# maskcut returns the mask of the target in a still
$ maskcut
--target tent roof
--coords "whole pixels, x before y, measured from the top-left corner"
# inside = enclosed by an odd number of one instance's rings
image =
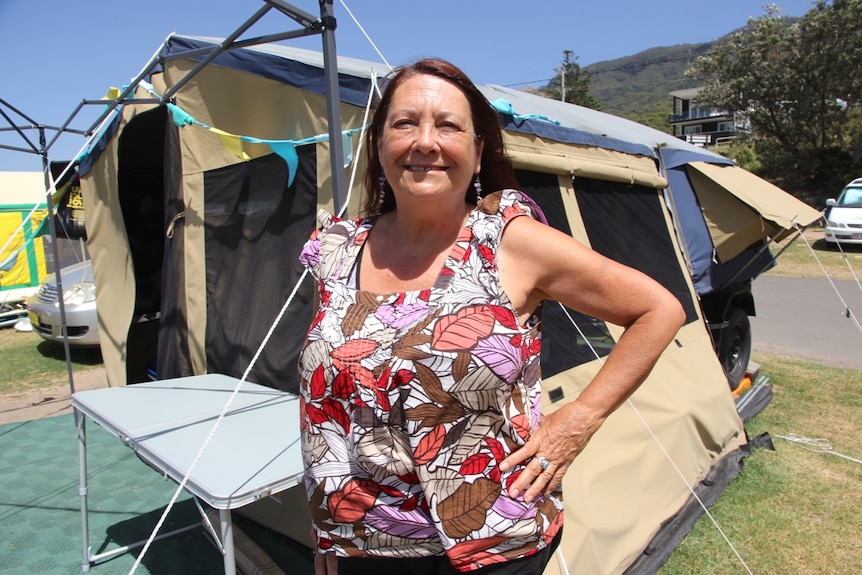
[[[692,145],[671,135],[630,120],[588,108],[566,103],[521,91],[494,85],[479,87],[492,103],[498,98],[503,98],[511,104],[517,115],[540,115],[559,122],[562,131],[556,136],[552,133],[540,133],[539,135],[562,141],[570,141],[570,137],[590,138],[590,142],[599,147],[613,149],[624,152],[655,156],[655,149],[662,148],[662,153],[667,155],[666,149],[687,155],[701,161],[728,164],[730,160],[707,150]],[[520,131],[531,131],[538,134],[539,120],[524,121],[526,128]],[[568,136],[563,134],[569,132]]]
[[[271,43],[254,45],[222,52],[212,61],[214,65],[235,69],[282,82],[318,94],[325,95],[326,88],[323,53]],[[341,56],[337,56],[339,77],[340,100],[358,106],[366,106],[372,78],[383,76],[389,72],[385,65]],[[224,39],[198,36],[185,36],[172,34],[165,42],[161,53],[163,57],[181,57],[183,53],[204,48],[212,48],[222,43]],[[194,60],[203,60],[203,53],[190,56]]]
[[[323,70],[324,65],[323,52],[309,50],[280,44],[268,43],[251,46],[245,49],[278,57],[287,60],[294,60]],[[339,73],[362,78],[370,78],[374,75],[383,76],[389,72],[389,68],[385,64],[373,62],[337,55]],[[192,40],[204,43],[217,44],[224,42],[223,38],[203,36],[173,34],[170,38]]]
[[[693,145],[660,131],[614,115],[550,99],[537,95],[496,85],[478,86],[488,100],[493,103],[500,99],[509,103],[515,115],[504,127],[509,130],[531,133],[556,141],[588,145],[638,155],[656,157],[656,148],[661,148],[666,160],[683,155],[682,163],[695,160],[725,164],[733,163],[724,157]],[[215,59],[215,64],[277,79],[316,93],[323,93],[324,85],[310,77],[319,78],[324,65],[322,53],[278,44],[260,44],[244,49],[263,56],[259,59],[244,58],[239,50],[225,52]],[[342,101],[362,106],[366,105],[371,78],[386,76],[390,68],[384,64],[337,55]],[[164,54],[178,55],[187,50],[220,44],[224,39],[201,36],[188,36],[173,34],[165,43]],[[319,69],[312,72],[308,67]]]

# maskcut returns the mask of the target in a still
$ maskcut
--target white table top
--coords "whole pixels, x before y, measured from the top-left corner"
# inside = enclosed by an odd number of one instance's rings
[[[292,394],[245,381],[186,484],[188,491],[217,509],[233,509],[293,486],[301,481],[303,469],[300,443],[299,398]],[[73,393],[72,405],[119,438],[152,465],[179,483],[187,472],[239,380],[222,374],[209,374]]]

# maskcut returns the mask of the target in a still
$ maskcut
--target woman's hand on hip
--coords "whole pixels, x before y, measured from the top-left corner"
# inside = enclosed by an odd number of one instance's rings
[[[539,426],[525,445],[507,457],[501,464],[500,469],[504,472],[521,463],[527,462],[517,479],[510,487],[509,494],[513,499],[523,493],[525,501],[530,502],[542,493],[549,494],[558,488],[566,472],[578,454],[582,451],[602,422],[590,414],[590,412],[576,400],[548,415],[543,416]]]

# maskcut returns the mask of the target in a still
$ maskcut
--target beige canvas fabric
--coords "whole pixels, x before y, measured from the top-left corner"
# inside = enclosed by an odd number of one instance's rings
[[[534,135],[516,132],[504,132],[504,141],[508,153],[517,169],[528,169],[559,174],[569,174],[576,177],[585,177],[618,182],[637,184],[655,188],[663,188],[667,186],[667,181],[658,174],[654,158],[632,155],[601,148],[543,140]]]
[[[567,473],[563,485],[566,514],[560,553],[549,563],[544,575],[565,574],[558,562],[561,553],[569,573],[615,574],[623,572],[650,542],[663,522],[677,512],[690,496],[690,490],[703,479],[717,460],[746,443],[745,431],[712,344],[711,337],[703,321],[694,321],[680,330],[675,340],[665,351],[647,380],[635,394],[609,418]],[[548,378],[543,383],[543,412],[549,413],[577,397],[602,365],[600,359]],[[573,237],[589,245],[569,177],[560,176],[561,191]],[[563,390],[564,400],[550,403],[547,392],[558,388]],[[622,327],[609,326],[615,339],[621,335]],[[670,227],[670,215],[665,211],[666,224]],[[694,296],[694,286],[688,281],[690,293]],[[677,251],[678,261],[683,265],[681,252]]]
[[[118,138],[112,138],[87,175],[81,179],[81,188],[87,215],[88,246],[97,290],[96,298],[102,354],[109,386],[126,385],[126,361],[128,333],[134,311],[135,293],[134,273],[120,204],[117,197],[118,157]],[[132,105],[122,108],[120,130],[139,114],[151,109],[153,105]],[[138,93],[139,97],[150,97],[145,93]]]
[[[805,228],[820,219],[821,213],[770,183],[737,166],[711,164],[703,162],[688,163],[687,171],[703,209],[720,261],[727,261],[751,244],[764,238],[779,241],[794,231],[796,225]]]
[[[228,133],[268,140],[298,139],[327,133],[326,103],[324,98],[284,84],[239,71],[224,68],[206,67],[176,93],[176,104],[184,111],[203,123]],[[207,373],[206,351],[204,337],[206,333],[206,299],[199,296],[206,292],[203,209],[204,172],[245,161],[227,149],[218,134],[198,126],[185,126],[179,130],[183,180],[183,199],[186,207],[184,224],[181,229],[185,236],[185,289],[189,328],[189,346],[194,373]],[[318,206],[329,211],[333,210],[331,169],[328,142],[317,143],[318,187]],[[196,64],[186,60],[175,60],[166,65],[163,78],[167,87],[177,84]],[[343,130],[361,127],[363,109],[342,105]],[[274,153],[268,145],[243,142],[242,149],[250,159]],[[357,213],[359,193],[352,195],[351,213]],[[359,135],[354,135],[354,150],[358,147]]]

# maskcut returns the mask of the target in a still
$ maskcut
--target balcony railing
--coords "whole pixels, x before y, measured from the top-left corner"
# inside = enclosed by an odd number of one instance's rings
[[[669,123],[675,123],[693,120],[702,119],[724,117],[728,117],[732,116],[725,110],[716,108],[709,108],[705,109],[695,109],[683,114],[669,114]]]
[[[719,145],[727,143],[733,140],[738,136],[738,132],[732,131],[717,131],[713,132],[678,135],[675,137],[701,147],[709,147],[713,145]]]

